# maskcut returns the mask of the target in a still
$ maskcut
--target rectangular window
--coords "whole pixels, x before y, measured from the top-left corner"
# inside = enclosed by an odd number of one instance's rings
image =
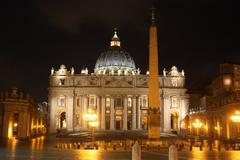
[[[95,96],[90,96],[89,99],[89,106],[91,107],[95,107],[96,105],[95,101],[95,99],[96,101]]]
[[[77,98],[77,107],[80,107],[81,105],[81,99],[79,98]]]
[[[122,105],[122,99],[120,98],[116,98],[115,105],[115,107],[121,107]]]
[[[58,103],[59,108],[60,107],[64,107],[65,105],[65,97],[60,97]]]
[[[172,108],[176,108],[177,106],[177,97],[171,97],[171,106]]]
[[[141,103],[140,101],[141,105],[142,108],[147,108],[148,106],[147,96],[143,96],[141,99]]]

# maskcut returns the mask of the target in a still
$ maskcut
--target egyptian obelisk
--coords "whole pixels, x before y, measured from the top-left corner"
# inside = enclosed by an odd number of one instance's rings
[[[158,47],[157,32],[157,28],[155,14],[155,10],[156,9],[152,8],[152,12],[151,19],[152,23],[149,30],[149,103],[148,122],[148,138],[151,139],[159,139],[160,137],[160,102],[159,85],[159,81],[158,62]]]

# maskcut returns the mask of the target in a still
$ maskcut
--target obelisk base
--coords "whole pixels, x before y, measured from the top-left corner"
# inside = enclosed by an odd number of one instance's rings
[[[148,138],[153,140],[153,139],[155,140],[160,139],[160,114],[158,113],[150,113],[148,116]]]

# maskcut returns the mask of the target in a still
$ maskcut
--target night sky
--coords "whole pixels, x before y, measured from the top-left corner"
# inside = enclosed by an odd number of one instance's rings
[[[160,72],[164,68],[170,69],[171,65],[176,65],[180,70],[184,68],[186,75],[188,88],[197,83],[205,81],[212,78],[218,74],[218,64],[226,62],[231,62],[240,63],[239,31],[240,27],[239,22],[239,12],[236,5],[230,0],[219,1],[215,0],[202,0],[198,1],[190,0],[164,0],[152,2],[148,0],[75,0],[10,0],[1,2],[0,40],[1,38],[0,49],[0,90],[6,90],[13,86],[17,86],[20,90],[29,91],[37,102],[47,100],[47,91],[51,66],[58,69],[61,64],[65,64],[67,68],[74,67],[76,73],[79,73],[83,66],[87,66],[91,73],[99,55],[109,46],[109,42],[113,34],[113,27],[119,28],[119,36],[122,42],[122,47],[130,53],[134,59],[137,66],[145,73],[148,67],[148,28],[150,24],[150,9],[154,2],[157,12],[157,18],[159,45],[159,56]]]

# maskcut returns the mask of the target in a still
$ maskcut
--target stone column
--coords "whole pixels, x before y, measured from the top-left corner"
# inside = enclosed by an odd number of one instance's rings
[[[165,95],[163,96],[164,100],[164,126],[163,128],[164,132],[169,132],[171,129],[171,113],[169,112],[170,110],[170,106],[171,104],[170,99],[168,95]]]
[[[96,103],[97,107],[97,116],[98,126],[95,128],[98,129],[100,128],[100,124],[101,120],[100,122],[101,118],[100,115],[101,117],[100,112],[100,108],[101,110],[100,105],[100,98],[101,97],[97,96],[97,105]]]
[[[123,130],[127,130],[127,96],[125,96],[123,102],[124,102],[123,105],[124,105],[123,108]]]
[[[26,128],[27,124],[27,112],[25,111],[21,112],[19,114],[19,120],[18,124],[19,122],[18,129],[18,133],[17,137],[21,139],[22,138],[26,138],[27,134],[27,126]],[[37,117],[37,122],[36,129],[38,130],[38,134],[40,129],[38,125],[39,124],[38,119]]]
[[[137,100],[136,102],[136,96],[134,96],[133,99],[132,113],[132,129],[135,130],[136,128],[136,104]]]
[[[106,97],[102,96],[101,101],[101,129],[104,130],[105,130],[106,126],[105,128],[106,121],[105,123],[105,98]]]
[[[140,102],[141,100],[139,96],[138,98],[137,111],[138,127],[137,125],[138,130],[139,129],[141,129],[141,109]]]
[[[66,103],[67,101],[66,106],[66,114],[67,130],[68,132],[72,132],[73,130],[73,96],[75,95],[71,94],[69,95],[67,95],[66,98]]]
[[[52,133],[56,133],[56,129],[59,127],[55,124],[57,124],[57,116],[56,118],[57,113],[56,111],[58,107],[58,100],[57,96],[55,96],[49,95],[48,100],[49,98],[48,102],[50,106],[50,123],[49,132]]]
[[[88,99],[86,98],[88,98],[85,94],[83,97],[83,115],[86,114],[87,114],[88,110]],[[83,128],[86,129],[87,129],[87,121],[83,119]]]
[[[73,117],[72,115],[73,126],[73,130],[75,129],[75,125],[76,127],[78,122],[76,120],[76,105],[77,103],[76,102],[77,98],[76,100],[76,95],[74,92],[73,97],[73,115],[72,113]]]
[[[229,122],[228,120],[226,123],[226,138],[228,139],[232,138],[230,135],[230,129],[229,125],[230,127]],[[208,134],[208,136],[209,136],[209,135]]]
[[[111,97],[111,108],[110,121],[110,130],[114,130],[115,128],[115,124],[114,126],[115,120],[115,114],[114,103],[114,99],[115,98]]]

